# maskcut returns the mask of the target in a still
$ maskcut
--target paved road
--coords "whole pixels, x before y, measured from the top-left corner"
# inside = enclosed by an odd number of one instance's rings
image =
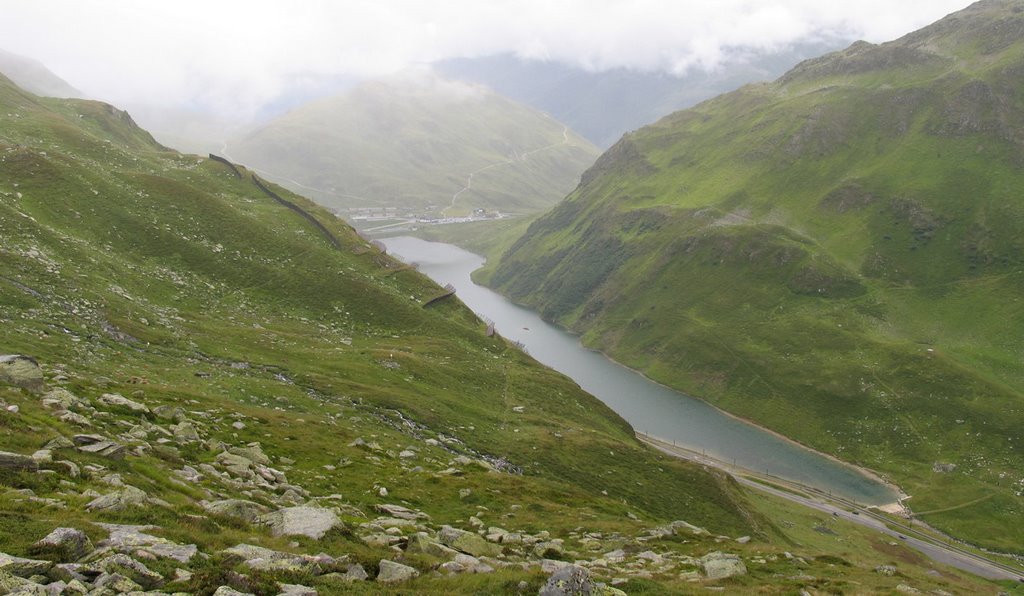
[[[912,530],[903,532],[891,529],[874,512],[857,507],[858,514],[850,512],[851,504],[823,496],[810,498],[764,485],[738,473],[737,469],[710,458],[647,436],[637,435],[639,439],[667,454],[718,468],[728,473],[742,485],[818,510],[872,529],[901,541],[936,561],[988,579],[1024,581],[1024,573],[973,553],[920,534],[914,537]],[[771,482],[780,483],[779,479],[772,478]],[[758,476],[751,471],[750,476]]]

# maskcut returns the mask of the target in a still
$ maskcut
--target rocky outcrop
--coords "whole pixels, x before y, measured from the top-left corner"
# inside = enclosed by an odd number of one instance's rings
[[[23,355],[0,355],[0,382],[23,388],[34,393],[41,393],[44,389],[43,375],[38,362],[33,358]]]

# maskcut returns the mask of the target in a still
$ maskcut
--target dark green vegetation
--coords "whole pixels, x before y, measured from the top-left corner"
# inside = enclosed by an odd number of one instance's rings
[[[993,548],[1024,552],[1024,197],[1024,1],[984,1],[897,41],[880,45],[862,44],[802,64],[772,84],[749,86],[674,115],[626,137],[597,161],[575,193],[533,224],[501,260],[479,276],[518,301],[538,308],[546,317],[584,335],[584,342],[655,378],[814,447],[885,474],[913,497],[908,503],[926,521],[953,534]]]
[[[341,96],[307,104],[281,117],[243,139],[229,144],[230,156],[327,205],[335,208],[387,206],[461,216],[477,208],[523,213],[548,208],[576,186],[580,174],[595,160],[597,149],[550,117],[500,96],[482,87],[426,76],[405,81],[371,82]],[[460,193],[472,173],[471,188]]]

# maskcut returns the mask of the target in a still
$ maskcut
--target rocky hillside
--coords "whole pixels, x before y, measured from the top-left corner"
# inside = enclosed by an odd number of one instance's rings
[[[341,96],[309,103],[275,120],[246,137],[227,144],[231,157],[333,208],[388,206],[436,214],[459,215],[480,208],[520,213],[547,209],[575,187],[581,173],[594,162],[598,149],[560,123],[538,111],[516,103],[478,85],[446,80],[432,75],[416,75],[406,78],[366,83]]]
[[[879,45],[859,42],[845,50],[803,63],[772,84],[749,86],[669,117],[626,137],[598,160],[576,192],[537,221],[482,279],[582,335],[586,343],[655,378],[810,445],[885,474],[913,497],[908,503],[922,519],[981,544],[1020,552],[1024,547],[1024,368],[1019,357],[1024,350],[1024,202],[1021,198],[1024,139],[1024,1],[986,0],[896,41]]]
[[[753,503],[726,477],[655,453],[636,442],[628,425],[565,378],[541,367],[499,337],[486,338],[484,325],[453,297],[423,307],[443,291],[419,274],[383,255],[314,203],[254,179],[244,168],[163,149],[124,112],[97,102],[39,99],[0,78],[0,354],[0,515],[0,593],[34,594],[191,593],[195,594],[536,592],[547,584],[603,586],[604,593],[686,591],[707,586],[755,591],[769,585],[785,591],[813,585],[980,589],[983,584],[941,567],[934,571],[899,544],[890,546],[865,531],[764,500]],[[788,524],[781,528],[759,509],[769,507]],[[854,548],[844,555],[835,537]]]

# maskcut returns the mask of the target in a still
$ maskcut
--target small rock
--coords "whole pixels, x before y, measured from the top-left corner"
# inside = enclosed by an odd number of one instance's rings
[[[377,582],[386,583],[397,583],[407,581],[415,578],[419,576],[419,572],[415,569],[409,566],[394,562],[383,558],[379,563],[379,572],[376,579]]]
[[[232,588],[228,586],[219,586],[212,596],[255,596],[255,594],[249,593],[241,592]]]
[[[343,577],[347,581],[366,581],[369,577],[362,565],[358,564],[350,564],[348,567],[346,572]]]
[[[882,565],[875,568],[875,572],[881,575],[886,576],[893,576],[897,573],[897,569],[895,566],[887,565]]]

